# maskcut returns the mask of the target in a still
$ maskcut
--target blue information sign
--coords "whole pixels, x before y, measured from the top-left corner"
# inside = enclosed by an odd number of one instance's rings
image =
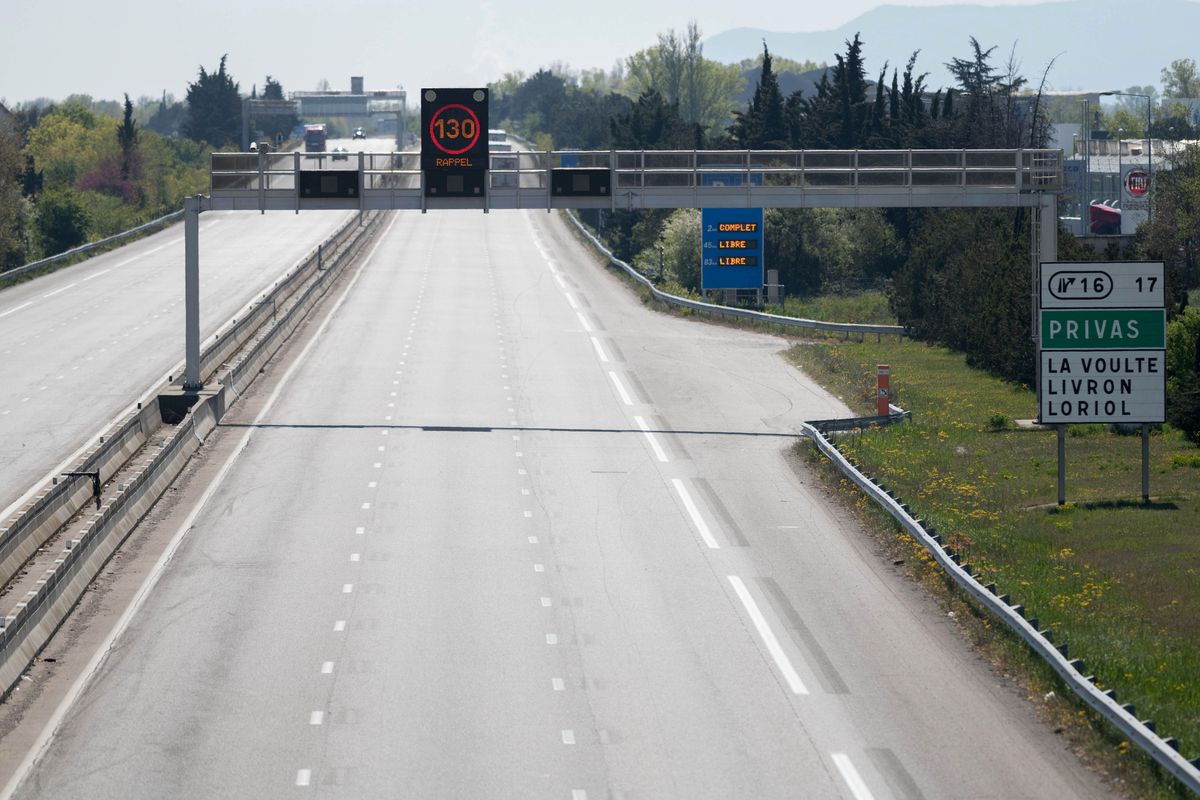
[[[763,285],[763,209],[716,209],[704,208],[702,212],[702,289],[761,289]]]

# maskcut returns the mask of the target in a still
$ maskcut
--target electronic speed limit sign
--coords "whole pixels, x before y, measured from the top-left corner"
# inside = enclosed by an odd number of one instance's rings
[[[488,90],[481,88],[471,89],[422,89],[421,123],[422,133],[421,164],[423,170],[485,170],[488,165]]]

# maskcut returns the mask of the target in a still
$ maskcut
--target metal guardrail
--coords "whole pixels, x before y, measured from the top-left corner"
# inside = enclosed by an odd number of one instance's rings
[[[0,273],[0,284],[6,280],[92,251],[101,248],[120,242],[156,227],[182,219],[182,209],[163,216],[133,228],[98,241],[89,243],[37,261]]]
[[[1200,759],[1190,762],[1148,724],[1137,717],[1132,706],[1119,704],[1113,692],[1100,689],[1084,674],[1082,661],[1069,658],[1066,645],[1057,646],[1036,626],[1036,620],[1026,618],[1023,606],[1009,604],[1007,595],[999,596],[981,583],[968,564],[960,564],[960,556],[942,543],[935,530],[925,528],[920,519],[913,517],[908,507],[870,479],[845,457],[817,426],[808,422],[801,426],[801,433],[807,438],[869,497],[892,516],[909,534],[923,546],[957,585],[1007,625],[1050,666],[1081,700],[1104,717],[1128,738],[1192,791],[1200,795]]]
[[[792,327],[848,333],[868,333],[907,336],[904,326],[831,322],[786,316],[702,302],[664,292],[656,287],[654,283],[638,272],[630,265],[619,259],[582,224],[574,214],[567,212],[568,217],[582,235],[614,265],[622,269],[633,279],[649,290],[656,299],[669,304],[720,316],[746,319]]]

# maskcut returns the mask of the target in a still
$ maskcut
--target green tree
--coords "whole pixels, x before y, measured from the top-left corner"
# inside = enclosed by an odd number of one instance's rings
[[[267,75],[262,95],[262,99],[269,100],[277,100],[281,101],[285,99],[284,91],[282,85],[270,75]]]
[[[35,228],[41,252],[45,256],[55,255],[84,243],[87,239],[88,221],[84,208],[73,191],[61,188],[44,191],[36,206]]]
[[[1187,290],[1200,287],[1200,147],[1190,146],[1171,156],[1171,169],[1156,169],[1154,175],[1153,198],[1153,217],[1138,228],[1136,244],[1139,255],[1149,260],[1162,260],[1168,273],[1166,282],[1168,313],[1173,316],[1186,306]]]
[[[1168,326],[1167,339],[1167,418],[1170,423],[1181,430],[1192,441],[1200,444],[1200,307],[1187,309]]]
[[[116,133],[117,140],[121,150],[121,175],[124,180],[129,180],[135,166],[136,150],[139,139],[139,133],[133,117],[133,105],[129,98],[128,94],[125,94],[124,112],[122,122]]]
[[[1163,93],[1165,97],[1174,98],[1193,98],[1200,97],[1200,73],[1194,60],[1187,58],[1172,60],[1169,66],[1161,70],[1160,76],[1163,86]]]
[[[735,119],[730,129],[730,137],[738,147],[746,149],[786,149],[789,141],[787,120],[784,100],[773,68],[770,53],[764,40],[762,71],[746,112],[734,112]]]
[[[188,110],[183,130],[188,137],[220,147],[239,141],[241,129],[241,101],[238,85],[226,69],[227,54],[220,58],[218,71],[210,73],[200,66],[198,81],[188,84],[187,97]]]
[[[709,135],[717,134],[728,124],[734,105],[734,98],[744,85],[738,66],[720,64],[703,57],[702,32],[693,19],[681,36],[672,30],[658,36],[658,43],[629,57],[626,62],[626,83],[630,96],[638,96],[650,90],[658,91],[668,103],[678,103],[681,118],[687,123],[698,126]]]
[[[21,181],[23,171],[23,160],[20,148],[20,137],[15,127],[0,120],[0,272],[23,264],[27,259],[27,250],[25,238],[27,203],[23,196]]]

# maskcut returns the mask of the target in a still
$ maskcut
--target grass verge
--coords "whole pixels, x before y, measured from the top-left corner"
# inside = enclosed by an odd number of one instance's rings
[[[1140,503],[1140,437],[1111,433],[1103,426],[1071,426],[1067,446],[1067,507],[1057,508],[1055,433],[1015,428],[1011,420],[1036,416],[1034,393],[967,367],[963,355],[913,341],[799,344],[788,352],[791,360],[861,413],[871,413],[876,363],[890,363],[898,404],[913,412],[912,423],[844,438],[838,446],[861,462],[939,530],[984,577],[1023,605],[1084,661],[1101,686],[1115,690],[1121,702],[1134,704],[1141,718],[1154,718],[1161,735],[1176,737],[1188,758],[1200,753],[1200,452],[1169,427],[1154,435],[1151,446],[1151,504]],[[1148,758],[1117,741],[1117,751],[1134,770],[1137,796],[1187,796],[1173,779],[1156,784]],[[1044,666],[1034,665],[1032,681],[1050,686],[1056,682]],[[1024,646],[1011,634],[994,646],[1016,652]]]

